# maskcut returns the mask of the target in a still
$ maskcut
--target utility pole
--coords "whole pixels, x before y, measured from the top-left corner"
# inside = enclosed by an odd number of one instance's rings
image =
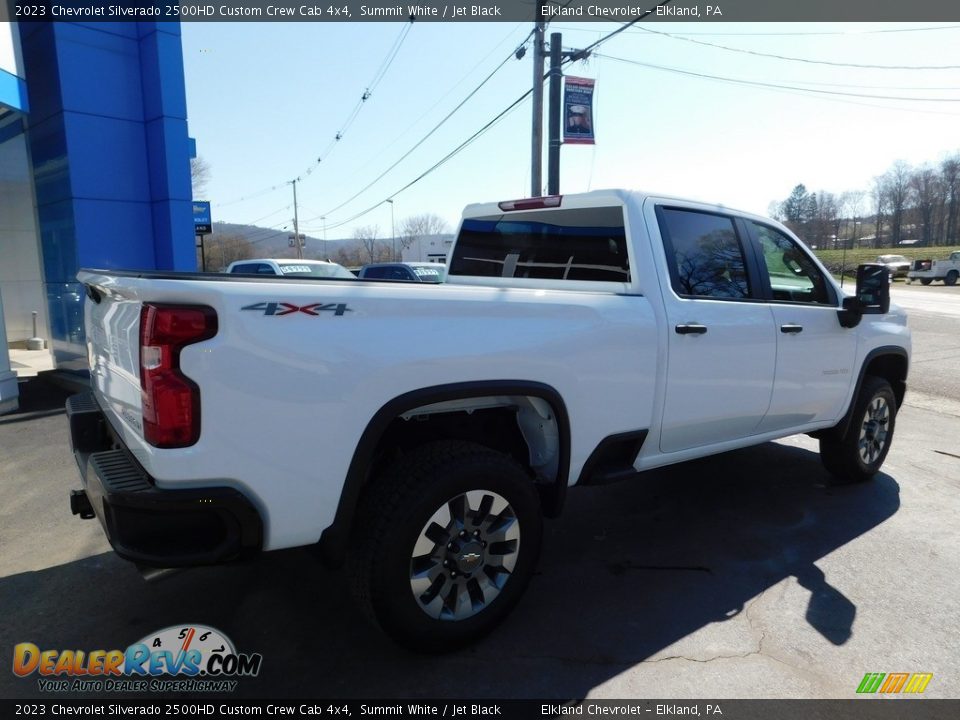
[[[299,178],[290,181],[293,187],[294,215],[294,240],[298,259],[303,259],[301,240],[298,223],[298,211],[296,189],[296,184]]]
[[[560,191],[560,181],[559,177],[561,140],[560,135],[561,110],[562,52],[561,33],[552,33],[550,37],[549,104],[549,123],[548,127],[549,137],[548,164],[548,195],[558,195]]]
[[[390,205],[391,213],[391,226],[392,248],[392,261],[398,261],[396,250],[396,239],[394,219],[394,203],[393,199],[387,199],[387,201]]]
[[[531,197],[540,197],[543,190],[542,174],[543,122],[543,92],[544,42],[546,23],[542,20],[538,20],[535,24],[533,40],[533,82],[532,107],[531,173]]]

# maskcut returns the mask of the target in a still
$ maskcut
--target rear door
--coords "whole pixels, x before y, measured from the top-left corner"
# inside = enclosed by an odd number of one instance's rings
[[[668,324],[668,355],[666,389],[660,439],[660,451],[673,452],[711,445],[756,434],[771,400],[776,358],[776,339],[772,312],[760,293],[761,281],[741,220],[729,215],[680,203],[652,207],[663,246],[670,283],[662,288]],[[648,224],[651,210],[648,200]]]

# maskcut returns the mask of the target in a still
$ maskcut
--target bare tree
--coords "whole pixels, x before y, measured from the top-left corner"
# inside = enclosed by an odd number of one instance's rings
[[[944,239],[946,244],[955,244],[960,238],[960,201],[960,154],[955,154],[942,162],[941,167],[941,181],[943,189],[946,220],[945,225]]]
[[[889,195],[885,176],[874,177],[874,183],[871,192],[875,210],[875,229],[873,247],[878,249],[881,245],[881,241],[883,228],[884,216],[889,204],[888,199]]]
[[[891,231],[890,246],[897,246],[904,238],[902,237],[905,211],[909,203],[911,192],[910,182],[912,173],[909,164],[899,159],[884,176],[889,202]]]
[[[206,261],[206,269],[213,271],[221,271],[234,261],[255,257],[255,250],[253,245],[241,236],[237,235],[226,235],[215,233],[206,237],[203,244]],[[198,267],[203,267],[199,253],[198,247]]]
[[[422,213],[406,218],[401,225],[401,234],[399,240],[402,249],[406,250],[415,242],[420,239],[449,232],[449,227],[445,221],[437,215],[432,213]]]
[[[196,200],[204,197],[211,174],[211,170],[209,165],[202,157],[198,156],[190,159],[192,195]]]
[[[921,227],[921,240],[926,244],[932,244],[934,237],[934,226],[935,214],[942,196],[940,181],[935,171],[927,165],[914,171],[910,178],[910,189],[915,200],[916,218]]]
[[[369,225],[356,228],[353,234],[354,239],[359,240],[369,259],[368,262],[377,262],[381,257],[383,248],[381,243],[376,239],[379,233],[379,227],[376,225]]]

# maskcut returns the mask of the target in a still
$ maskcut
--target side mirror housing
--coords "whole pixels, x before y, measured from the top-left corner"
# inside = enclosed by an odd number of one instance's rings
[[[890,296],[889,292],[890,284],[889,270],[886,266],[878,264],[864,264],[857,267],[856,298],[859,302],[862,314],[885,314],[889,312],[890,302]]]
[[[886,266],[878,264],[863,264],[857,267],[856,295],[852,297],[844,297],[842,304],[842,309],[838,311],[838,316],[841,326],[848,328],[856,327],[864,314],[885,314],[889,312],[890,302],[889,289],[890,285],[889,272]]]

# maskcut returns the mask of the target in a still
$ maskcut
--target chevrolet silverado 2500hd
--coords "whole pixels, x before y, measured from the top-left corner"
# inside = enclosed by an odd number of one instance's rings
[[[142,566],[167,568],[227,562],[278,548],[316,544],[330,562],[347,564],[359,601],[385,632],[409,647],[428,651],[458,646],[488,632],[517,602],[533,572],[541,544],[542,517],[560,514],[568,485],[641,480],[645,470],[801,433],[818,436],[825,466],[839,482],[867,480],[878,471],[890,447],[906,383],[911,340],[904,312],[890,305],[886,267],[860,266],[855,297],[847,297],[809,250],[779,223],[719,206],[625,191],[600,192],[475,205],[466,208],[448,263],[448,284],[429,287],[415,283],[85,270],[78,275],[87,292],[85,313],[92,391],[67,403],[72,439],[84,486],[70,498],[75,514],[99,518],[116,553]]]

